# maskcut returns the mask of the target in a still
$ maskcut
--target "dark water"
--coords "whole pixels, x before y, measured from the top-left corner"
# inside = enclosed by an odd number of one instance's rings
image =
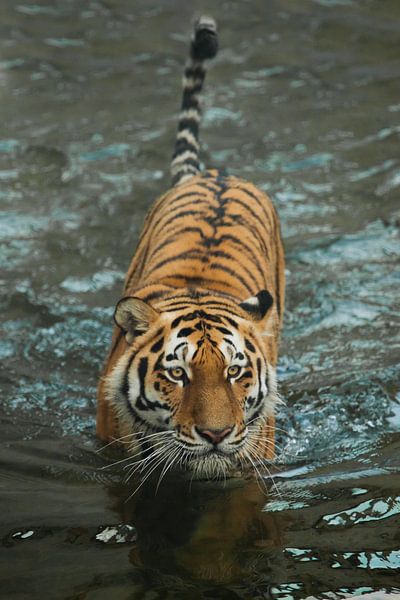
[[[398,0],[259,0],[215,3],[53,0],[45,2],[2,0],[0,7],[0,100],[2,129],[0,142],[1,254],[1,497],[0,596],[15,599],[114,600],[303,598],[311,594],[330,598],[380,589],[400,591],[400,501],[399,264],[400,5]],[[157,491],[148,486],[126,502],[132,490],[122,483],[123,468],[103,469],[111,456],[99,454],[94,434],[96,378],[109,342],[112,311],[146,211],[152,200],[168,186],[168,165],[176,124],[182,63],[187,50],[186,34],[194,11],[208,9],[221,24],[221,53],[207,80],[203,134],[205,163],[249,178],[272,195],[280,213],[287,254],[288,300],[279,372],[285,407],[280,413],[278,473],[267,497],[254,481],[231,481],[226,486],[169,479]]]

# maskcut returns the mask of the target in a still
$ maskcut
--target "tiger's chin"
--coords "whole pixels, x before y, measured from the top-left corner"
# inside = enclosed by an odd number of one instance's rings
[[[235,460],[234,456],[221,454],[223,453],[212,452],[190,459],[187,463],[186,469],[189,471],[193,479],[211,479],[216,480],[225,479],[239,474],[239,465],[237,460]]]

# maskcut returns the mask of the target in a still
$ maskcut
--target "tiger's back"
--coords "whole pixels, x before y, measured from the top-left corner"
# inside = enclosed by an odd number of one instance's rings
[[[278,217],[270,199],[254,185],[243,180],[212,170],[201,173],[198,161],[199,94],[205,77],[204,60],[216,54],[216,26],[211,20],[202,18],[197,26],[191,49],[191,57],[185,72],[183,102],[172,169],[174,186],[157,200],[146,219],[137,249],[126,276],[122,300],[118,303],[115,316],[117,326],[99,387],[97,427],[98,436],[105,440],[131,435],[145,422],[151,432],[185,430],[185,425],[179,419],[186,418],[186,439],[203,438],[215,448],[223,445],[223,439],[238,435],[246,429],[246,409],[253,419],[260,419],[258,445],[264,445],[263,456],[272,457],[274,428],[273,405],[276,401],[276,383],[274,377],[284,301],[284,257]],[[168,386],[172,383],[190,389],[190,400],[183,401]],[[164,416],[147,420],[145,408]],[[204,390],[203,380],[214,381],[214,389]],[[212,374],[221,368],[225,374],[215,379]],[[240,377],[228,376],[236,369],[240,369]],[[259,407],[263,401],[268,408]]]

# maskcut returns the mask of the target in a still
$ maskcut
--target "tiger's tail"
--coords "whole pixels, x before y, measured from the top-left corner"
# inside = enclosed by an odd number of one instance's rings
[[[195,24],[190,49],[190,56],[185,68],[183,80],[183,95],[175,147],[171,165],[172,185],[178,185],[200,172],[199,154],[199,128],[201,113],[199,95],[202,89],[206,73],[205,61],[212,58],[217,54],[218,46],[217,28],[214,20],[210,17],[201,16]]]

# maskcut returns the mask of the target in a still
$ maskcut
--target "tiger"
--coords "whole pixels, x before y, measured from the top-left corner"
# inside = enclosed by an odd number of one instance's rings
[[[97,436],[105,442],[119,441],[131,456],[140,456],[131,466],[130,476],[135,469],[148,474],[157,469],[185,472],[201,479],[220,478],[257,469],[257,464],[274,460],[275,453],[275,409],[279,399],[276,374],[279,341],[284,308],[285,268],[279,218],[270,198],[255,185],[221,170],[201,168],[199,159],[200,93],[203,88],[208,61],[216,56],[219,44],[216,23],[211,17],[202,16],[194,25],[189,54],[184,70],[182,103],[171,167],[172,187],[156,200],[145,220],[135,253],[126,275],[122,296],[115,308],[113,337],[98,387]]]

